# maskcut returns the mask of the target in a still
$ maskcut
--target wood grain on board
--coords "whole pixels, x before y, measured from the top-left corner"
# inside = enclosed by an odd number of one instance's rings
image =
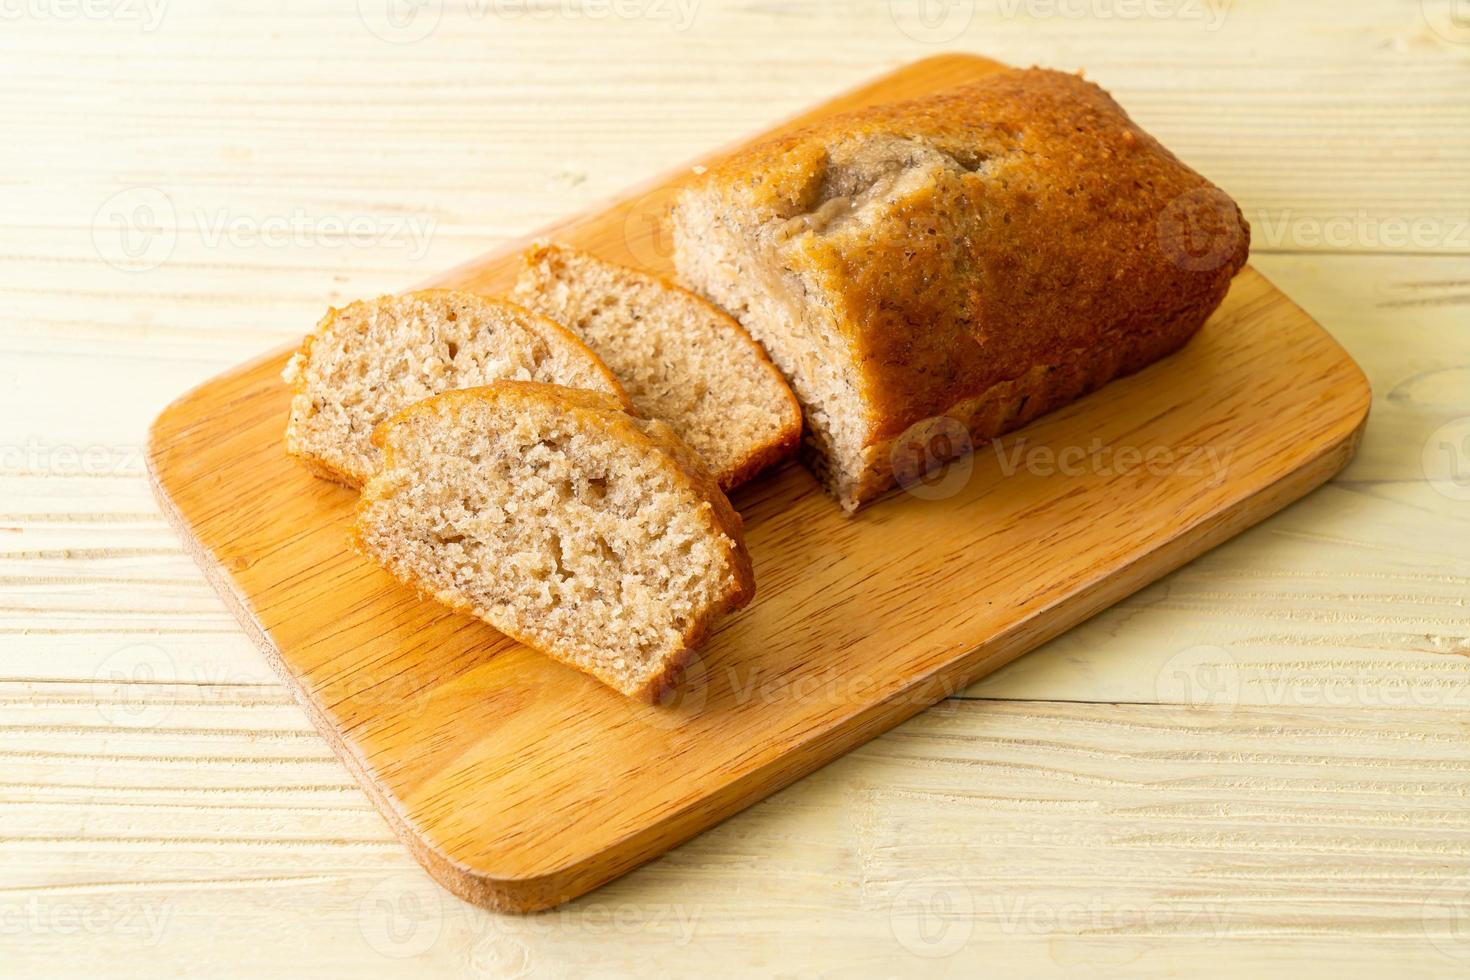
[[[278,377],[286,354],[274,353],[213,380],[172,405],[154,424],[148,462],[164,510],[230,606],[404,841],[441,883],[469,901],[518,912],[556,905],[636,866],[1067,629],[1310,491],[1345,466],[1356,447],[1371,396],[1364,376],[1332,338],[1255,271],[1245,270],[1217,315],[1183,352],[1051,416],[950,469],[943,478],[846,519],[803,470],[792,465],[736,494],[756,566],[758,598],[716,631],[672,705],[642,707],[500,636],[487,626],[416,598],[345,546],[353,492],[315,479],[285,457],[280,443],[289,394]],[[609,257],[662,270],[669,259],[660,219],[676,174],[542,232]],[[814,115],[945,88],[997,68],[982,58],[951,56],[921,61],[818,109]],[[517,242],[434,282],[494,292],[509,283]]]

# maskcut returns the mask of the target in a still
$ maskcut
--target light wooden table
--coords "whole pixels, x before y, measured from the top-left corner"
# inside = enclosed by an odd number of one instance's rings
[[[0,976],[157,976],[199,971],[248,976],[739,974],[1449,976],[1470,972],[1470,17],[1461,0],[1124,0],[746,0],[539,0],[427,0],[415,15],[389,19],[382,0],[263,5],[192,0],[17,0],[0,8],[0,732]],[[1038,652],[632,875],[548,915],[500,918],[450,899],[411,861],[240,632],[164,524],[146,487],[139,450],[147,422],[182,389],[305,330],[328,303],[397,289],[899,63],[943,49],[1087,70],[1172,148],[1237,196],[1255,226],[1254,262],[1358,357],[1375,384],[1375,410],[1360,458],[1333,485]]]

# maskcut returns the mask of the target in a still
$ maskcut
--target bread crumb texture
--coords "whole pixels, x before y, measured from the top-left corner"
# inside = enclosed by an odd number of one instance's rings
[[[555,322],[510,303],[459,291],[431,290],[356,302],[328,313],[288,363],[283,376],[294,392],[286,435],[287,450],[320,475],[351,486],[358,486],[378,470],[379,452],[370,440],[375,427],[399,410],[437,393],[509,379],[546,382],[606,392],[625,398],[620,385],[591,350]]]
[[[600,356],[624,386],[634,406],[647,417],[665,420],[706,462],[724,489],[732,489],[768,466],[793,454],[800,437],[801,415],[798,403],[765,352],[733,318],[699,297],[652,274],[621,266],[561,245],[540,244],[524,253],[522,272],[510,299],[564,324]]]
[[[365,485],[357,508],[356,546],[403,582],[629,695],[652,702],[673,684],[690,655],[723,612],[744,606],[754,595],[754,581],[739,518],[700,459],[664,423],[637,418],[612,396],[535,383],[503,382],[450,392],[416,403],[381,426],[377,436],[384,452],[383,470]]]

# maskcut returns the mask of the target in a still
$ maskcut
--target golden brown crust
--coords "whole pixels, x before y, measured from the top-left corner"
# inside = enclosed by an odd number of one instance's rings
[[[849,113],[737,154],[704,174],[686,194],[727,215],[738,215],[741,228],[784,223],[790,233],[774,247],[775,261],[801,278],[808,300],[839,333],[854,365],[864,409],[864,453],[888,443],[910,426],[1024,378],[1037,366],[1061,366],[1070,351],[1094,350],[1137,336],[1189,337],[1218,305],[1248,253],[1249,227],[1234,202],[1136,126],[1106,91],[1073,75],[1032,68],[1003,72],[933,97]],[[871,209],[853,220],[827,220],[835,197],[861,202]],[[885,481],[876,478],[852,503],[869,500]],[[976,443],[1000,434],[982,426],[972,432]]]
[[[1183,320],[1172,329],[1157,334],[1118,334],[1099,348],[1077,348],[1064,352],[1055,362],[1035,366],[1020,378],[1000,382],[979,396],[956,403],[936,418],[955,420],[967,428],[973,449],[1015,430],[1098,389],[1117,378],[1131,374],[1182,348],[1196,330]],[[937,458],[922,421],[903,432],[866,449],[863,477],[854,496],[859,502],[870,501],[900,484],[909,485],[924,475],[918,468],[905,468],[905,461]]]
[[[666,660],[663,670],[636,690],[621,690],[612,677],[594,673],[598,679],[632,697],[653,702],[676,683],[694,649],[702,643],[720,614],[747,606],[755,592],[752,562],[744,541],[742,521],[704,464],[664,422],[641,419],[629,412],[618,399],[608,394],[534,382],[502,381],[487,386],[446,392],[406,407],[376,428],[372,439],[384,450],[383,472],[393,469],[397,459],[393,436],[400,426],[417,416],[455,410],[455,406],[475,401],[534,403],[541,410],[573,416],[578,422],[601,430],[619,440],[641,447],[647,455],[668,459],[678,481],[684,483],[701,501],[709,530],[727,541],[732,580],[726,594],[689,627],[683,638],[683,646]],[[377,562],[401,582],[457,611],[476,616],[517,641],[569,664],[573,662],[535,641],[481,615],[471,605],[448,594],[439,594],[419,580],[410,570],[364,549],[359,527],[355,521],[351,541],[356,551]],[[356,508],[359,516],[382,498],[380,481],[371,479],[364,487]]]
[[[725,493],[747,482],[767,468],[793,455],[801,439],[802,429],[801,407],[782,375],[765,350],[736,319],[701,296],[660,274],[615,263],[595,255],[554,242],[540,241],[527,248],[522,255],[522,270],[532,270],[543,263],[554,264],[565,262],[568,255],[581,255],[595,262],[610,266],[631,277],[637,277],[672,293],[676,293],[705,310],[745,346],[776,383],[783,397],[782,426],[776,435],[763,445],[754,448],[747,457],[715,473],[720,487]]]

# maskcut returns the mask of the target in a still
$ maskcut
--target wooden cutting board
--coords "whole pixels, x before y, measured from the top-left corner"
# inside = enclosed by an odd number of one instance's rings
[[[148,466],[163,508],[224,598],[405,843],[440,883],[471,902],[515,912],[550,907],[604,883],[769,794],[1128,595],[1317,487],[1342,468],[1354,453],[1369,408],[1370,388],[1357,366],[1327,334],[1261,276],[1248,267],[1215,317],[1184,351],[951,466],[944,476],[847,518],[795,464],[736,493],[759,585],[753,605],[725,621],[693,665],[675,703],[657,707],[635,705],[591,680],[409,592],[346,547],[354,492],[311,477],[282,452],[289,395],[279,376],[288,352],[275,352],[213,380],[172,404],[152,427]],[[661,216],[686,168],[540,233],[622,261],[667,271],[671,252]],[[962,84],[1001,66],[972,56],[943,56],[912,64],[795,121]],[[513,243],[434,282],[496,294],[510,285],[520,243]]]

